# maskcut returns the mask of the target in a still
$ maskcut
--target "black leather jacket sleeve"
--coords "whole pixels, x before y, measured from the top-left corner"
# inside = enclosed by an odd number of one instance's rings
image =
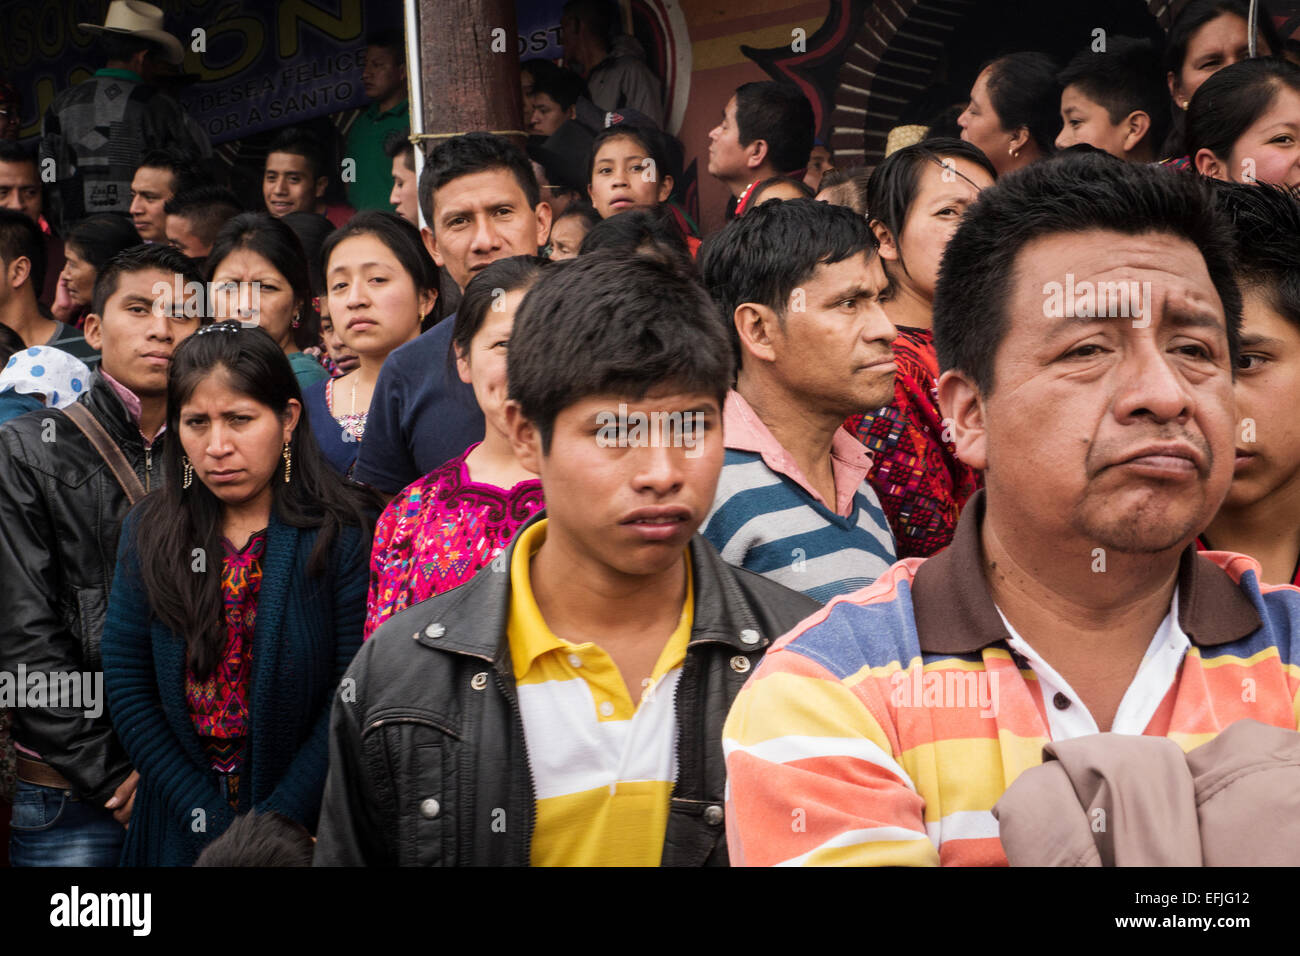
[[[61,672],[80,676],[91,667],[84,659],[82,641],[68,626],[68,615],[78,611],[59,607],[59,595],[64,594],[55,548],[56,533],[42,484],[46,477],[30,466],[22,452],[19,436],[7,428],[0,430],[0,580],[4,595],[4,613],[0,617],[0,669],[16,678],[20,663],[28,675]],[[79,797],[102,805],[130,772],[130,765],[111,725],[99,673],[95,673],[91,686],[97,693],[98,715],[84,707],[24,706],[14,708],[13,739],[34,750],[73,784]]]
[[[370,774],[363,769],[365,760],[362,743],[362,730],[359,721],[365,710],[363,701],[369,654],[373,644],[363,646],[343,680],[332,707],[329,732],[329,763],[317,830],[317,842],[313,862],[313,866],[350,866],[391,865],[396,861],[374,857],[373,848],[386,845],[380,835],[381,824],[375,813],[381,802],[373,791]]]

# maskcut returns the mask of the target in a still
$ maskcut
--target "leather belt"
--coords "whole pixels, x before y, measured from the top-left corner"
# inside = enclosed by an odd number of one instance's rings
[[[63,790],[70,791],[74,789],[72,784],[52,767],[46,763],[28,758],[18,754],[16,762],[16,775],[18,780],[28,783]]]

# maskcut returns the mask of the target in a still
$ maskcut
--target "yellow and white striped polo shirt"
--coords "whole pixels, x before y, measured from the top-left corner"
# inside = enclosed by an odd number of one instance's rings
[[[553,634],[542,617],[530,586],[530,559],[545,540],[545,519],[527,528],[517,541],[511,564],[511,601],[507,629],[525,736],[536,793],[536,820],[531,845],[531,863],[536,866],[659,866],[671,795],[677,771],[677,729],[675,694],[693,623],[693,585],[687,559],[687,593],[678,625],[663,648],[639,705],[634,704],[622,675],[608,654],[594,643],[574,644]]]

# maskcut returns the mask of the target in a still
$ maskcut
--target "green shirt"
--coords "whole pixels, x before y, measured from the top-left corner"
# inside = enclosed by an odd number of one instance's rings
[[[301,352],[294,352],[287,355],[290,365],[301,388],[305,388],[314,383],[329,377],[329,373],[318,361],[308,354]]]
[[[391,159],[384,153],[384,142],[393,132],[406,130],[409,126],[409,103],[405,98],[391,109],[380,112],[378,105],[373,103],[357,117],[348,134],[344,157],[355,160],[355,181],[347,184],[349,203],[358,210],[373,209],[394,211],[389,199],[394,185],[391,173]]]

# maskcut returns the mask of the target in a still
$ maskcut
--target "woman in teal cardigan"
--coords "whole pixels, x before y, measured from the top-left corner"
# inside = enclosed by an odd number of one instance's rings
[[[369,539],[377,503],[363,489],[345,484],[322,459],[303,418],[301,393],[285,355],[262,329],[224,324],[207,327],[177,346],[169,371],[165,486],[142,500],[124,522],[102,644],[108,712],[139,776],[122,865],[192,865],[202,849],[247,810],[278,812],[314,831],[327,767],[327,726],[335,689],[361,642],[368,574]]]

